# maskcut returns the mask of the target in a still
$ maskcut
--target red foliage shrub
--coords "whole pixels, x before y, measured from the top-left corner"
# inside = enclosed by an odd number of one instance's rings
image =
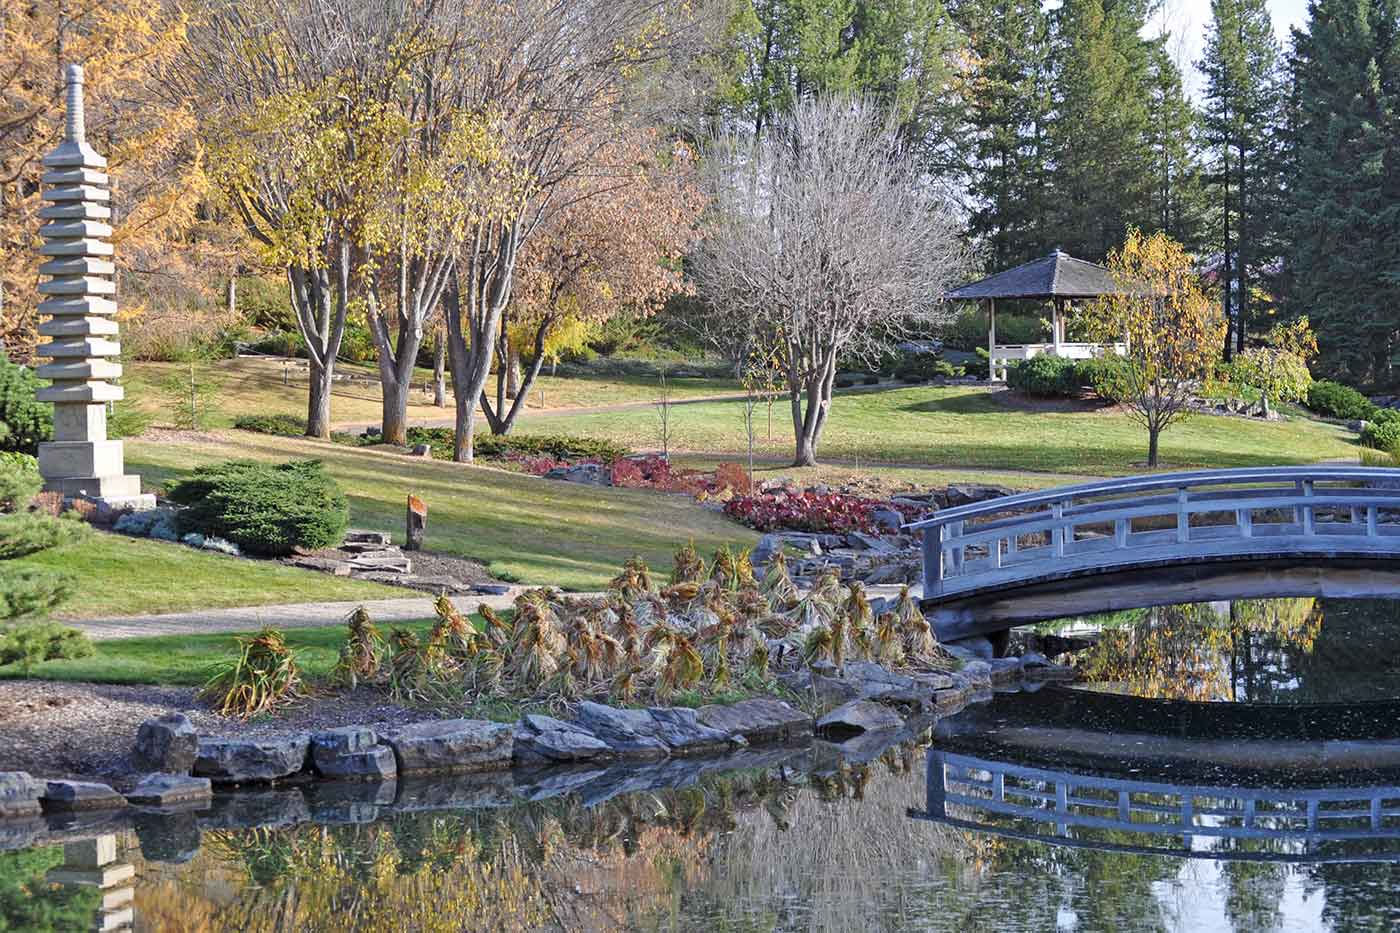
[[[722,462],[716,468],[714,481],[717,488],[721,490],[727,487],[739,496],[748,495],[751,491],[751,484],[749,475],[746,468],[740,464],[731,462]]]
[[[759,531],[793,530],[820,533],[842,533],[854,531],[873,533],[878,530],[871,515],[879,509],[892,509],[900,512],[907,521],[916,517],[914,509],[894,505],[885,501],[835,493],[825,494],[805,491],[797,493],[779,492],[737,497],[725,504],[724,513]]]
[[[642,466],[636,460],[621,458],[612,463],[611,476],[613,485],[621,487],[640,487],[646,485],[646,479]]]

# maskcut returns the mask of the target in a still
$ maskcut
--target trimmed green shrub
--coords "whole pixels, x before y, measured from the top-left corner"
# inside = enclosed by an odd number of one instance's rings
[[[59,518],[38,512],[30,513],[22,513],[0,516],[0,560],[10,560],[53,547],[80,541],[90,533],[90,527],[76,516]]]
[[[18,664],[25,677],[29,675],[35,665],[48,660],[85,658],[93,655],[95,650],[91,640],[81,631],[52,622],[33,621],[14,624],[0,630],[0,666]]]
[[[1366,420],[1370,421],[1377,424],[1389,424],[1400,423],[1400,409],[1382,408],[1373,408],[1372,412]]]
[[[177,513],[177,528],[182,535],[192,532],[222,537],[235,543],[248,553],[270,556],[284,556],[296,549],[312,550],[339,544],[348,524],[348,504],[343,493],[318,460],[305,460],[273,465],[237,459],[200,468],[188,479],[177,483],[167,491],[169,500],[188,507]]]
[[[477,434],[474,443],[474,453],[480,459],[506,459],[512,456],[548,456],[556,460],[595,460],[608,465],[631,454],[630,448],[605,440],[565,435],[505,435]],[[410,427],[406,433],[409,445],[428,444],[437,459],[451,459],[456,432],[449,428],[432,428]],[[365,440],[371,443],[377,442],[377,435],[371,434]]]
[[[1312,383],[1308,390],[1306,404],[1309,409],[1322,415],[1345,420],[1369,420],[1376,408],[1367,398],[1354,388],[1329,380],[1317,380]]]
[[[1110,354],[1102,357],[1078,361],[1076,365],[1077,378],[1080,385],[1091,389],[1102,399],[1112,402],[1121,402],[1128,397],[1132,362],[1122,357]]]
[[[0,563],[0,621],[45,616],[69,597],[75,585],[75,579],[70,575],[44,569]]]
[[[953,365],[931,353],[905,355],[894,370],[894,376],[897,380],[907,383],[917,383],[929,381],[936,378],[953,378],[965,375],[966,371],[963,367]]]
[[[250,343],[248,349],[256,353],[286,357],[302,357],[306,356],[305,347],[305,342],[300,333],[295,331],[274,331],[265,334]]]
[[[1359,442],[1364,446],[1385,451],[1400,451],[1400,419],[1381,422],[1370,422],[1361,433]]]
[[[38,444],[49,439],[52,433],[52,413],[50,404],[38,402],[35,396],[42,383],[31,370],[12,363],[0,352],[0,451],[11,451],[32,454],[36,453]]]
[[[303,436],[306,431],[306,419],[288,414],[244,415],[235,420],[234,425],[237,429],[278,436]]]
[[[1007,386],[1029,395],[1039,397],[1071,396],[1077,394],[1080,387],[1075,361],[1056,356],[1042,355],[1009,366],[1007,372]]]
[[[0,452],[0,512],[21,510],[26,507],[43,486],[36,458],[27,454],[12,452]]]

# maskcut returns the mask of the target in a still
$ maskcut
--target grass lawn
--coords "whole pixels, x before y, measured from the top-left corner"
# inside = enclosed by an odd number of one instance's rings
[[[236,406],[225,402],[210,420],[213,427],[229,427],[240,414],[288,414],[305,418],[307,399],[307,377],[304,361],[283,362],[264,358],[243,358],[209,363],[216,378],[222,379],[221,399],[236,399]],[[656,379],[623,375],[558,378],[541,375],[531,393],[525,410],[581,407],[653,401],[658,391]],[[166,380],[189,372],[186,364],[137,361],[125,364],[122,382],[134,408],[155,418],[156,424],[169,422],[171,406],[164,400]],[[369,365],[340,364],[338,373],[362,375],[371,382],[336,382],[332,395],[332,421],[337,424],[380,424],[381,398],[376,368]],[[742,391],[735,381],[705,378],[670,379],[672,397],[680,399]],[[419,421],[452,419],[451,397],[446,408],[433,407],[431,393],[416,389],[410,395],[409,418]],[[432,377],[429,370],[418,370],[414,381],[426,385]]]
[[[123,684],[151,683],[178,686],[202,686],[212,675],[213,664],[233,656],[241,633],[214,633],[208,634],[116,639],[95,642],[96,655],[85,659],[47,661],[35,666],[32,675],[34,679]],[[347,635],[344,624],[320,627],[284,629],[283,634],[306,677],[324,677],[334,668]],[[431,620],[380,626],[381,634],[387,636],[391,628],[405,628],[422,633],[431,628]],[[0,679],[16,679],[22,676],[17,666],[0,667]]]
[[[1036,490],[1070,483],[1091,481],[1100,477],[1076,474],[1020,472],[969,468],[907,467],[872,465],[863,460],[858,462],[826,463],[813,467],[798,468],[790,466],[790,451],[787,458],[776,457],[755,462],[754,481],[785,480],[804,486],[820,484],[836,487],[850,483],[882,493],[892,493],[913,488],[924,490],[931,486],[943,486],[953,483],[982,483],[1002,485],[1018,490]],[[745,466],[747,461],[744,455],[714,456],[683,454],[672,457],[673,464],[689,469],[712,470],[721,462],[736,462]]]
[[[1146,432],[1128,414],[1110,410],[1029,412],[1013,409],[981,387],[919,387],[836,395],[819,454],[846,461],[881,461],[888,466],[931,465],[946,469],[1021,470],[1080,476],[1108,476],[1142,472],[1146,449]],[[1171,469],[1298,464],[1358,456],[1353,436],[1342,427],[1295,416],[1281,422],[1261,422],[1233,417],[1195,416],[1168,429],[1162,436],[1162,469]],[[670,446],[681,451],[721,454],[747,449],[740,402],[707,402],[674,406]],[[529,421],[530,432],[561,432],[608,438],[642,450],[660,446],[656,419],[626,411],[537,416]],[[759,411],[757,447],[763,454],[791,457],[794,442],[788,410],[782,402],[774,406],[771,439],[765,410]]]
[[[14,564],[65,571],[76,576],[81,583],[55,617],[74,619],[288,603],[395,598],[415,595],[405,590],[298,569],[268,561],[240,559],[165,542],[98,533],[77,544],[49,549],[16,560]]]
[[[427,548],[482,561],[500,579],[579,590],[602,588],[627,558],[639,554],[656,568],[669,568],[673,552],[691,538],[703,552],[727,543],[751,547],[759,536],[684,496],[640,490],[587,487],[486,468],[413,458],[381,451],[232,431],[212,442],[172,445],[136,440],[126,442],[126,464],[150,486],[164,484],[200,464],[238,457],[272,461],[300,458],[320,458],[350,497],[352,526],[389,531],[402,542],[406,495],[414,492],[428,504]]]

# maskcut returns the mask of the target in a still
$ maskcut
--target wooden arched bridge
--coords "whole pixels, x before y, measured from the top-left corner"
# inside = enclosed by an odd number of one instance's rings
[[[1400,470],[1368,467],[1309,466],[1197,471],[1127,477],[1010,496],[946,510],[905,527],[923,533],[923,600],[928,607],[983,594],[1126,571],[1231,561],[1306,560],[1400,560]]]

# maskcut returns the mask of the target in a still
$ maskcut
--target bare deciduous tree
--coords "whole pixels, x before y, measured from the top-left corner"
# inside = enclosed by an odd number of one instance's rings
[[[813,465],[828,414],[838,358],[875,358],[916,327],[945,313],[941,295],[968,263],[953,207],[901,150],[891,126],[871,101],[834,95],[803,100],[760,138],[732,135],[718,140],[708,161],[707,188],[712,201],[704,238],[693,259],[700,290],[712,311],[704,324],[711,340],[736,359],[743,359],[754,341],[774,340],[789,392],[796,443],[795,465]]]

